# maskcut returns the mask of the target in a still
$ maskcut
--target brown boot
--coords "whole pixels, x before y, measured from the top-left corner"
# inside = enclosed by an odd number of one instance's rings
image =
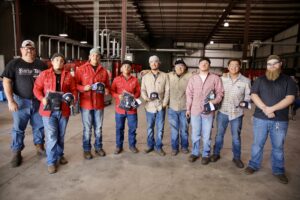
[[[98,149],[100,150],[95,150],[95,154],[100,157],[104,157],[106,154],[104,150],[102,149]]]
[[[63,156],[59,159],[59,163],[63,165],[67,164],[68,163],[67,159]]]
[[[49,174],[53,174],[57,172],[57,167],[55,165],[51,165],[47,167],[49,168],[47,169]]]
[[[11,161],[11,167],[17,167],[21,165],[22,161],[21,151],[16,151],[18,152],[13,152],[13,157]]]
[[[45,156],[46,154],[44,146],[44,144],[38,144],[34,145],[36,146],[36,152],[38,156]]]
[[[84,151],[83,154],[84,158],[88,160],[92,159],[93,157],[93,156],[90,151]]]

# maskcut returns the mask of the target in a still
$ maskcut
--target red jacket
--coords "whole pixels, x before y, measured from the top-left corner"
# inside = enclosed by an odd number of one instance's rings
[[[56,77],[53,68],[50,68],[40,73],[40,74],[35,81],[33,90],[34,94],[39,101],[40,101],[44,98],[48,91],[55,91],[56,89]],[[74,78],[71,76],[70,72],[63,70],[61,74],[61,92],[65,93],[70,92],[74,95],[76,102],[77,96],[76,83]],[[67,118],[70,114],[70,109],[68,105],[64,102],[62,102],[61,111],[62,109],[62,115]],[[51,111],[44,111],[43,107],[45,106],[41,103],[40,106],[39,113],[43,116],[49,117],[51,113]]]
[[[139,98],[141,93],[141,91],[139,83],[137,78],[132,76],[131,75],[127,81],[123,75],[119,75],[121,76],[116,77],[113,82],[112,84],[111,91],[112,96],[115,98],[115,109],[117,113],[121,114],[125,114],[125,110],[120,108],[119,107],[120,102],[119,95],[122,94],[123,91],[126,91],[134,95],[135,98]],[[136,109],[132,109],[126,112],[129,114],[136,114],[137,112],[137,110]]]
[[[76,73],[75,78],[76,76],[77,89],[80,93],[80,107],[81,107],[88,110],[93,110],[95,109],[100,110],[104,109],[104,94],[96,93],[96,91],[84,91],[84,87],[87,85],[91,85],[97,82],[102,82],[105,86],[106,89],[110,90],[110,86],[108,73],[106,69],[100,65],[99,64],[96,73],[93,68],[89,62],[88,62],[80,66],[76,71]]]

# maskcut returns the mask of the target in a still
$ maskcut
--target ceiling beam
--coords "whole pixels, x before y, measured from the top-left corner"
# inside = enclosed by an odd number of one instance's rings
[[[134,0],[133,3],[134,6],[136,7],[136,11],[139,16],[140,16],[139,19],[144,25],[146,30],[149,34],[151,34],[149,24],[148,26],[148,22],[147,24],[145,20],[146,18],[146,17],[142,11],[140,4],[141,0]]]
[[[214,27],[210,33],[205,40],[204,45],[205,46],[207,45],[211,38],[215,33],[219,27],[220,26],[221,26],[226,18],[233,8],[235,6],[236,2],[235,0],[231,0],[228,5],[227,7],[220,18],[219,19],[219,20]]]

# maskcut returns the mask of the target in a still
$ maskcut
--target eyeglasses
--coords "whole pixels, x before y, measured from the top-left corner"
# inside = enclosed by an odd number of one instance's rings
[[[36,49],[32,47],[23,47],[24,50],[29,51],[34,51]]]
[[[281,62],[277,61],[277,62],[271,63],[267,63],[267,66],[270,67],[275,65]]]

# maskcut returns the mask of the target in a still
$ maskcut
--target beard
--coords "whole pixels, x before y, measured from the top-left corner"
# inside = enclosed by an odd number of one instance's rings
[[[272,70],[272,71],[267,69],[265,74],[268,80],[272,80],[273,81],[277,79],[280,75],[281,71],[280,69]]]

